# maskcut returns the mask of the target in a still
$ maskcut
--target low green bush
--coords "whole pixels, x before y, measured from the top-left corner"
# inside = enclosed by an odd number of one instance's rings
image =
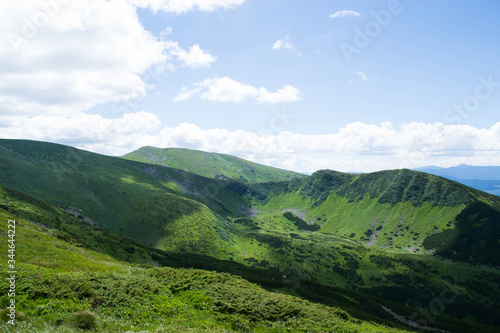
[[[82,311],[80,311],[75,313],[70,316],[69,322],[76,328],[82,329],[85,330],[92,330],[96,328],[97,324],[97,316],[93,313],[86,310]]]

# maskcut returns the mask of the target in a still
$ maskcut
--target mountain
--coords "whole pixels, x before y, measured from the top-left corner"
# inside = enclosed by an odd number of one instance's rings
[[[135,151],[124,155],[123,158],[134,161],[160,165],[178,169],[186,171],[206,177],[218,179],[224,179],[228,180],[232,179],[252,183],[258,182],[279,181],[306,177],[306,175],[263,165],[255,163],[229,155],[178,148],[169,148],[163,149],[151,147],[143,147]]]
[[[16,280],[15,285],[15,328],[15,332],[128,332],[137,330],[153,332],[215,332],[254,331],[265,332],[300,331],[333,331],[350,332],[358,330],[369,332],[408,332],[387,313],[381,317],[369,313],[365,296],[347,291],[345,297],[338,292],[330,294],[345,307],[354,307],[356,303],[364,301],[362,320],[337,307],[312,303],[287,293],[286,285],[279,279],[274,285],[281,292],[272,292],[234,275],[204,270],[164,267],[156,267],[147,263],[156,258],[164,258],[170,265],[178,266],[182,264],[175,256],[141,245],[129,238],[118,235],[94,224],[80,212],[39,200],[9,188],[0,187],[1,198],[0,217],[2,221],[16,221],[8,228],[7,223],[0,224],[0,233],[6,237],[8,230],[15,230],[19,249],[15,257]],[[0,288],[2,292],[0,318],[5,322],[12,319],[6,306],[12,306],[7,296],[11,287],[11,274],[3,270],[0,274]],[[7,241],[0,244],[1,253],[8,253]],[[3,323],[4,330],[9,331],[10,324]],[[210,258],[203,258],[204,264],[210,264]],[[379,307],[375,301],[369,305]],[[377,325],[374,320],[386,323]]]
[[[496,166],[474,166],[463,164],[454,167],[444,168],[437,167],[435,166],[423,167],[415,169],[421,171],[439,175],[445,177],[451,177],[457,179],[468,179],[489,180],[493,180],[500,179],[500,167]]]
[[[0,187],[0,219],[6,221],[15,219],[17,239],[29,239],[16,256],[16,268],[20,277],[16,282],[18,293],[16,332],[48,331],[78,331],[82,328],[98,331],[162,330],[181,332],[259,331],[263,332],[302,331],[379,332],[406,332],[404,325],[393,317],[394,310],[411,318],[412,312],[399,305],[340,288],[330,288],[294,277],[287,279],[279,272],[268,272],[210,258],[183,254],[182,258],[175,254],[143,246],[129,238],[112,233],[94,223],[80,211],[61,207],[34,198],[9,188]],[[465,323],[436,314],[437,318],[448,326],[469,332],[497,332],[493,326]],[[153,259],[174,267],[204,267],[214,270],[234,272],[273,290],[273,293],[233,275],[196,269],[168,268],[156,268],[150,264]],[[8,275],[4,270],[1,274],[0,291],[9,290]],[[311,303],[296,297],[296,295],[310,296],[316,292],[315,300],[329,305]],[[7,224],[0,224],[0,233],[7,235]],[[6,243],[1,243],[0,250],[7,252]],[[6,315],[3,308],[0,317]],[[3,297],[2,306],[7,306]]]
[[[293,294],[328,305],[340,306],[360,319],[375,315],[378,321],[390,312],[416,322],[426,321],[429,326],[452,332],[494,332],[496,328],[484,328],[482,324],[500,326],[500,311],[496,306],[500,292],[500,229],[500,198],[434,175],[408,170],[396,170],[365,174],[349,174],[326,170],[317,171],[309,177],[262,183],[247,183],[234,180],[208,178],[174,168],[100,155],[60,145],[22,140],[0,140],[0,184],[27,197],[27,202],[39,200],[61,208],[98,229],[79,238],[78,243],[84,244],[86,240],[105,253],[121,260],[151,262],[160,265],[204,268],[237,274],[269,288],[280,285]],[[415,309],[433,307],[437,298],[443,305],[429,321]],[[50,226],[77,238],[68,223]],[[109,243],[103,238],[106,232],[129,238]],[[30,221],[45,224],[41,218],[26,217]],[[8,212],[19,215],[18,210],[6,205]]]
[[[473,166],[462,164],[457,167],[443,168],[433,166],[423,167],[415,169],[421,171],[444,177],[450,179],[458,181],[468,186],[496,195],[500,195],[500,167],[496,166]]]

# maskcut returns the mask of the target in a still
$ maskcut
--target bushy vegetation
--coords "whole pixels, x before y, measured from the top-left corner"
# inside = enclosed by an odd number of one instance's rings
[[[85,310],[81,311],[79,311],[71,315],[69,319],[70,324],[76,328],[84,330],[95,330],[97,327],[97,318],[95,314],[89,311]]]
[[[388,203],[394,205],[398,203],[408,201],[415,205],[421,205],[426,202],[434,206],[455,206],[468,203],[472,200],[472,196],[463,185],[435,176],[419,172],[403,169],[404,170],[385,171],[356,175],[345,174],[329,170],[318,171],[305,181],[300,193],[314,199],[314,204],[318,205],[325,201],[332,191],[340,196],[348,198],[349,202],[353,202],[365,196],[378,199],[378,203],[383,204]]]
[[[292,213],[291,212],[287,212],[283,214],[283,216],[294,223],[298,230],[318,231],[320,228],[320,226],[315,224],[313,225],[309,224]]]
[[[431,326],[452,332],[495,331],[481,324],[499,325],[500,313],[494,304],[500,291],[498,269],[498,218],[500,202],[497,198],[441,178],[407,170],[399,170],[360,175],[353,175],[324,170],[303,179],[264,183],[252,183],[219,174],[211,179],[176,169],[103,156],[58,145],[1,139],[0,160],[0,183],[10,187],[0,187],[0,219],[17,218],[20,236],[31,241],[23,251],[24,275],[37,282],[31,286],[22,283],[29,325],[37,325],[35,331],[74,330],[71,315],[88,311],[95,315],[96,330],[109,331],[141,330],[183,332],[194,328],[198,331],[286,331],[298,327],[305,331],[385,331],[382,327],[367,322],[385,323],[397,326],[399,322],[382,308],[381,304],[408,318],[419,308],[426,308],[453,284],[460,295],[435,315]],[[228,275],[181,269],[186,267],[232,273]],[[152,313],[139,320],[131,314]],[[249,284],[233,275],[238,275],[258,285]],[[170,270],[151,266],[179,267]],[[165,315],[153,318],[154,311]],[[280,293],[269,293],[260,287]],[[328,326],[330,320],[339,326]]]
[[[457,216],[456,225],[455,229],[449,229],[442,232],[433,234],[426,238],[423,244],[426,248],[433,249],[437,249],[437,254],[453,260],[458,260],[475,264],[484,264],[496,266],[500,266],[500,248],[499,244],[500,238],[500,213],[483,202],[474,202],[466,208]]]
[[[394,328],[390,328],[356,319],[339,309],[316,304],[291,296],[270,292],[233,275],[191,269],[147,268],[124,266],[124,270],[111,272],[93,271],[56,272],[44,267],[20,263],[18,279],[15,284],[18,291],[17,308],[26,314],[26,320],[17,323],[16,332],[89,330],[103,332],[118,332],[144,330],[155,332],[174,331],[181,332],[191,330],[213,332],[246,331],[265,332],[297,332],[326,331],[349,332],[357,331],[372,332],[404,332]],[[5,306],[6,299],[2,297],[0,306]],[[5,283],[1,282],[0,289],[5,291]],[[11,331],[5,323],[3,329]]]

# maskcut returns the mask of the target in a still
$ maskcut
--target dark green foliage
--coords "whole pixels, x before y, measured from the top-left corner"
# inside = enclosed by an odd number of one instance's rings
[[[257,222],[249,218],[240,218],[234,220],[234,223],[240,224],[250,228],[252,230],[257,230],[262,229],[258,226]]]
[[[319,205],[326,200],[332,191],[334,191],[341,187],[346,181],[350,178],[349,175],[329,170],[322,170],[316,172],[310,177],[306,180],[300,192],[302,195],[311,197],[314,201],[315,206]]]
[[[52,274],[44,271],[28,269],[22,272],[26,280],[32,281],[40,278],[45,281],[44,286],[34,283],[24,290],[23,306],[30,316],[42,318],[46,324],[61,325],[67,317],[68,324],[78,329],[89,330],[98,329],[96,312],[101,317],[112,317],[129,322],[140,327],[157,323],[166,318],[189,314],[212,320],[217,323],[228,324],[234,329],[240,331],[252,331],[256,326],[271,327],[278,325],[288,331],[330,331],[341,328],[341,332],[349,332],[348,327],[355,327],[363,322],[342,310],[313,303],[298,298],[278,293],[272,293],[242,279],[231,275],[190,269],[152,268],[144,270],[134,269],[128,272],[114,273],[95,273],[85,272],[66,274]],[[86,292],[56,295],[56,290],[69,276],[79,280],[87,280],[91,296]],[[390,332],[380,326],[379,330],[374,332]],[[92,312],[81,308],[92,306]],[[52,291],[47,293],[47,285],[52,286]],[[53,296],[41,297],[44,292]],[[307,289],[314,289],[313,285],[307,285]]]
[[[3,309],[0,309],[0,322],[6,322],[12,319],[12,318],[7,315],[11,313],[10,309],[5,308],[1,308]],[[21,321],[26,319],[26,315],[22,312],[16,309],[15,316],[16,321]]]
[[[26,292],[30,294],[31,297],[36,298],[74,298],[81,299],[93,296],[92,289],[92,284],[89,280],[88,275],[84,274],[58,274],[54,276],[48,275],[37,276],[27,280],[26,284],[24,287]]]
[[[390,258],[385,256],[375,255],[370,255],[369,258],[370,262],[371,262],[382,268],[390,268],[394,267],[393,260]]]
[[[107,274],[88,274],[87,277],[90,281],[88,282],[92,285],[93,293],[93,298],[91,299],[94,305],[104,304],[108,306],[118,307],[122,304],[141,303],[145,302],[146,295],[168,294],[168,290],[162,290],[162,285],[155,279],[148,276],[129,275],[115,274],[109,273]]]
[[[387,280],[395,284],[400,285],[409,285],[412,283],[412,279],[408,275],[398,274],[393,274],[391,275],[387,275],[385,276]]]
[[[251,321],[285,321],[293,317],[303,315],[300,310],[297,303],[293,302],[289,302],[288,297],[284,295],[267,293],[263,291],[251,290],[246,290],[238,286],[223,284],[214,284],[207,293],[212,296],[214,306],[218,311],[228,313],[238,313],[243,314]]]
[[[66,232],[58,230],[55,234],[55,235],[58,239],[62,240],[71,244],[75,244],[76,243],[75,239],[74,239]]]
[[[425,202],[429,202],[434,206],[454,206],[470,202],[472,197],[465,189],[463,185],[435,176],[404,169],[395,171],[384,171],[350,177],[351,179],[348,184],[343,184],[337,193],[348,198],[353,201],[357,198],[367,195],[371,198],[379,198],[378,202],[382,204],[388,203],[393,205],[399,202],[409,201],[415,205],[420,205]]]
[[[74,327],[85,330],[92,330],[96,328],[97,324],[97,318],[95,314],[91,312],[84,310],[85,311],[80,311],[73,314],[71,316],[69,321]]]
[[[226,186],[227,189],[241,196],[245,195],[248,191],[248,186],[240,182],[234,181],[230,181]]]
[[[284,217],[293,222],[294,222],[295,226],[300,230],[314,231],[318,231],[321,227],[320,226],[315,224],[311,225],[306,222],[298,217],[294,214],[290,212],[285,212],[283,215]]]
[[[257,241],[265,243],[274,248],[279,248],[288,244],[288,240],[285,238],[267,234],[254,234],[254,237]]]
[[[500,266],[500,248],[499,244],[500,236],[500,212],[494,209],[490,206],[482,202],[474,202],[468,206],[457,216],[454,229],[450,229],[427,237],[423,243],[425,248],[435,248],[437,254],[450,259],[496,266]]]

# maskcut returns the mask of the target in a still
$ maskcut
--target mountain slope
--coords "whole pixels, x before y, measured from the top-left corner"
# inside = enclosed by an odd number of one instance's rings
[[[174,169],[163,168],[170,178],[175,177],[175,183],[169,179],[157,176],[154,167],[131,161],[99,155],[60,145],[27,141],[1,140],[0,145],[5,149],[0,149],[0,179],[1,183],[40,199],[46,200],[62,206],[72,206],[78,208],[99,224],[111,230],[133,238],[144,244],[164,249],[194,247],[201,253],[214,253],[228,246],[226,242],[222,241],[215,230],[224,228],[223,222],[206,205],[176,194],[176,190],[189,196],[192,191],[189,187],[197,184],[201,191],[208,193],[217,184],[208,185],[211,180]],[[219,196],[224,197],[229,207],[245,207],[245,199],[229,195],[217,187]],[[207,196],[202,199],[218,207],[219,203]]]
[[[152,164],[162,165],[186,171],[206,177],[218,179],[233,179],[244,182],[258,182],[279,181],[307,177],[299,173],[284,170],[255,163],[229,155],[177,148],[169,148],[163,149],[151,147],[143,147],[135,151],[127,154],[122,157],[125,159]]]
[[[254,192],[252,203],[262,216],[273,216],[278,212],[289,211],[301,215],[303,220],[317,227],[318,232],[343,236],[366,246],[415,253],[423,252],[441,247],[453,248],[459,253],[454,258],[469,261],[474,252],[477,260],[482,263],[500,266],[500,247],[497,243],[500,238],[499,222],[494,218],[500,209],[500,200],[496,197],[439,177],[408,170],[385,171],[369,174],[354,175],[325,170],[317,172],[306,180],[278,183],[257,184],[250,187],[250,191]],[[466,246],[457,243],[457,230],[468,230],[469,240],[482,249],[475,252],[471,243]],[[442,238],[440,243],[426,241],[428,237],[442,233],[453,236]]]
[[[493,266],[498,265],[499,251],[497,214],[500,209],[499,198],[439,177],[408,170],[394,170],[370,174],[352,175],[326,170],[320,171],[307,178],[280,182],[252,183],[207,178],[176,169],[99,155],[63,146],[30,141],[0,140],[0,183],[32,196],[67,208],[115,232],[133,238],[142,245],[168,251],[144,255],[153,261],[170,265],[178,260],[205,265],[217,270],[232,267],[261,270],[257,275],[283,279],[294,291],[317,298],[327,288],[340,287],[358,291],[405,306],[420,307],[431,302],[443,290],[450,290],[447,283],[457,278],[461,297],[445,307],[444,314],[458,318],[470,316],[478,322],[499,325],[500,312],[493,307],[497,300],[492,295],[500,295],[499,272]],[[440,318],[433,324],[446,330],[447,320]],[[119,250],[114,256],[123,256]]]
[[[246,332],[250,330],[262,332],[306,331],[325,331],[352,332],[358,330],[366,332],[406,332],[396,328],[402,324],[390,323],[391,317],[381,318],[365,313],[371,319],[384,320],[387,324],[381,325],[358,319],[338,308],[311,303],[296,297],[267,291],[234,275],[189,269],[155,268],[151,266],[132,264],[113,259],[104,254],[89,249],[98,246],[101,252],[128,253],[130,262],[143,263],[154,250],[131,242],[125,238],[88,223],[82,216],[76,217],[61,208],[7,188],[0,188],[3,200],[0,209],[0,220],[6,221],[15,219],[17,244],[21,250],[17,252],[15,264],[18,278],[16,282],[16,326],[2,324],[2,331],[29,332],[80,332],[84,329],[99,332],[151,331],[158,332]],[[10,285],[7,278],[11,276],[2,270],[0,286],[0,306],[1,320],[5,321],[6,307],[11,303],[7,296]],[[1,223],[0,234],[7,236],[7,223]],[[6,241],[0,244],[1,253],[7,253]],[[54,226],[43,226],[26,218],[48,223]],[[87,237],[92,234],[100,240],[96,243]],[[72,236],[79,238],[84,244],[77,242]]]
[[[16,332],[51,331],[77,331],[71,318],[79,311],[87,308],[94,313],[97,320],[95,331],[164,330],[175,332],[194,331],[201,332],[249,331],[268,332],[302,331],[373,332],[400,332],[397,328],[405,326],[393,317],[394,312],[414,320],[419,319],[416,310],[339,288],[332,289],[294,277],[280,280],[281,272],[267,273],[261,270],[241,268],[246,276],[279,292],[273,294],[234,276],[198,270],[174,269],[132,265],[111,259],[107,254],[114,256],[126,255],[129,262],[144,263],[154,259],[170,257],[169,263],[184,266],[197,265],[195,261],[183,262],[190,257],[184,253],[184,258],[148,248],[92,224],[83,216],[73,216],[73,212],[7,188],[0,188],[0,194],[3,199],[0,209],[0,220],[16,219],[17,240],[31,240],[22,244],[22,250],[15,259],[20,278],[17,282],[18,318],[24,318],[16,327]],[[433,324],[442,323],[444,328],[454,332],[497,332],[494,327],[463,322],[436,313]],[[322,306],[282,294],[285,293],[299,294],[330,305]],[[206,257],[200,259],[200,265],[218,264],[212,258]],[[0,290],[7,290],[6,279],[2,279]],[[6,234],[6,224],[1,224],[0,234]],[[4,296],[0,301],[0,307],[6,305]],[[49,225],[42,226],[36,221],[43,221]],[[0,251],[7,251],[3,242]],[[224,270],[232,265],[218,266]],[[418,320],[414,325],[421,325],[423,320]],[[457,289],[451,289],[451,293],[458,293]],[[91,247],[101,252],[96,254]],[[400,262],[396,257],[392,262]]]
[[[74,206],[110,230],[131,237],[144,244],[166,250],[174,249],[224,258],[239,257],[244,260],[239,249],[249,227],[258,230],[281,230],[286,233],[303,229],[345,238],[357,244],[399,251],[419,253],[426,249],[451,248],[459,229],[474,233],[468,240],[476,245],[453,250],[462,254],[456,257],[466,261],[470,256],[485,264],[500,265],[499,248],[496,244],[500,236],[494,217],[500,209],[500,199],[439,177],[408,170],[383,171],[378,173],[354,175],[325,170],[317,172],[310,177],[283,182],[252,184],[210,179],[174,169],[94,154],[65,146],[28,141],[0,140],[0,180],[3,184],[42,199],[64,206]],[[448,235],[439,242],[431,241],[425,242],[427,238],[440,233]],[[246,217],[255,217],[246,226],[233,222]],[[471,219],[474,228],[462,227],[466,219]],[[485,224],[474,218],[475,214],[484,214]],[[474,203],[473,208],[465,211],[471,217],[458,216]],[[479,251],[487,254],[478,256]],[[296,226],[290,227],[292,220]]]

